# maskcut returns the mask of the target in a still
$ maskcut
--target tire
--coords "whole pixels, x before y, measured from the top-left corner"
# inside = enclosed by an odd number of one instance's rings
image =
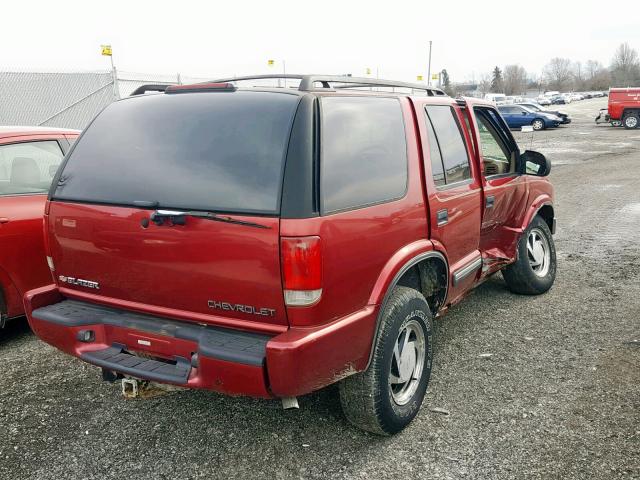
[[[539,131],[545,129],[545,124],[543,120],[541,119],[534,119],[531,125],[532,125],[534,130],[537,131]]]
[[[638,128],[639,125],[640,127],[640,120],[637,114],[636,113],[632,113],[624,116],[622,122],[626,130],[627,129],[633,129]]]
[[[613,127],[618,127],[622,126],[622,122],[619,120],[614,120],[610,122]]]
[[[429,381],[432,365],[433,350],[432,315],[424,296],[416,290],[408,287],[395,287],[384,307],[371,361],[367,370],[344,379],[339,386],[342,409],[349,422],[363,430],[382,435],[394,434],[405,428],[413,419],[420,409]]]
[[[536,215],[521,237],[517,247],[517,258],[515,262],[504,268],[502,272],[508,288],[514,293],[530,295],[536,295],[544,293],[550,289],[555,280],[557,263],[556,262],[556,253],[552,235],[547,224],[540,216]]]

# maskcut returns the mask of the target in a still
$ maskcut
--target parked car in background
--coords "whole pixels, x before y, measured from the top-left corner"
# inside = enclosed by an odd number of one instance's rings
[[[571,123],[571,119],[567,113],[559,111],[547,109],[541,105],[537,103],[533,102],[522,102],[518,104],[535,111],[547,113],[557,116],[561,119],[561,124],[567,124]]]
[[[297,404],[295,397],[337,382],[344,414],[354,425],[382,435],[400,432],[418,413],[427,389],[433,360],[433,318],[461,299],[488,276],[501,270],[508,287],[517,294],[541,294],[553,286],[555,272],[553,187],[547,179],[551,163],[540,153],[521,150],[493,104],[487,101],[449,98],[439,89],[393,81],[315,75],[301,76],[298,90],[259,87],[241,88],[239,79],[221,79],[209,84],[167,86],[165,93],[132,97],[112,103],[92,122],[65,161],[51,190],[45,226],[55,284],[28,292],[25,299],[32,328],[40,338],[63,351],[102,368],[106,380],[122,375],[232,394],[285,399],[284,405]],[[334,88],[347,82],[359,87],[396,86],[429,93],[420,95]],[[57,373],[63,364],[50,367]]]
[[[543,95],[540,95],[535,99],[538,104],[543,105],[550,105],[552,104],[550,98]]]
[[[52,283],[52,278],[45,256],[43,240],[43,223],[44,207],[51,182],[64,155],[78,135],[79,131],[41,127],[0,127],[0,327],[4,326],[6,321],[24,315],[23,296],[28,290]]]
[[[572,93],[570,96],[571,100],[574,101],[578,101],[583,100],[583,96],[580,94],[576,93]]]
[[[487,95],[486,93],[484,99],[495,103],[498,105],[506,104],[507,102],[507,98],[505,94],[489,93]]]
[[[556,105],[561,104],[565,104],[567,103],[566,98],[559,94],[557,95],[555,95],[550,98],[551,102],[551,104]]]
[[[640,127],[640,87],[636,88],[611,88],[608,97],[608,109],[602,109],[596,119],[596,123],[604,123],[609,122],[613,126],[623,126],[628,129],[634,129]]]
[[[526,125],[531,125],[536,131],[548,128],[558,127],[561,123],[561,119],[554,115],[542,112],[536,111],[526,107],[518,105],[502,105],[497,107],[504,118],[507,124],[511,128],[520,128]]]
[[[568,93],[565,93],[561,94],[561,96],[565,101],[565,104],[570,104],[572,101],[572,95]]]

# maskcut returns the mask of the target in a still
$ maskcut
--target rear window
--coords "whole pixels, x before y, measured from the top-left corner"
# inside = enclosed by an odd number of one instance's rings
[[[299,100],[299,96],[279,93],[238,91],[233,93],[220,92],[147,95],[114,103],[105,109],[87,129],[72,151],[53,195],[53,199],[124,205],[132,205],[136,202],[156,202],[158,207],[228,212],[278,214],[284,162],[292,123]]]
[[[321,106],[321,187],[322,209],[324,213],[356,208],[388,201],[402,197],[406,193],[407,179],[407,150],[403,117],[400,102],[396,98],[378,97],[324,97]]]

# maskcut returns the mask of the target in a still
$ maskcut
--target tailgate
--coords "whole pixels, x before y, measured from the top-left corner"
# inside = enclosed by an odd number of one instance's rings
[[[287,323],[281,283],[279,245],[279,222],[278,218],[233,216],[268,227],[261,228],[188,217],[184,225],[156,224],[152,222],[143,228],[152,211],[132,208],[52,202],[48,216],[49,246],[55,265],[55,276],[60,286],[115,299],[186,311],[283,325]]]

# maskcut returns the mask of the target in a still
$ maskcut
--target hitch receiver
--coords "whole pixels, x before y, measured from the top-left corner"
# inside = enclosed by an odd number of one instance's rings
[[[123,378],[121,383],[122,387],[122,393],[125,398],[137,398],[139,395],[138,380],[131,378]]]

